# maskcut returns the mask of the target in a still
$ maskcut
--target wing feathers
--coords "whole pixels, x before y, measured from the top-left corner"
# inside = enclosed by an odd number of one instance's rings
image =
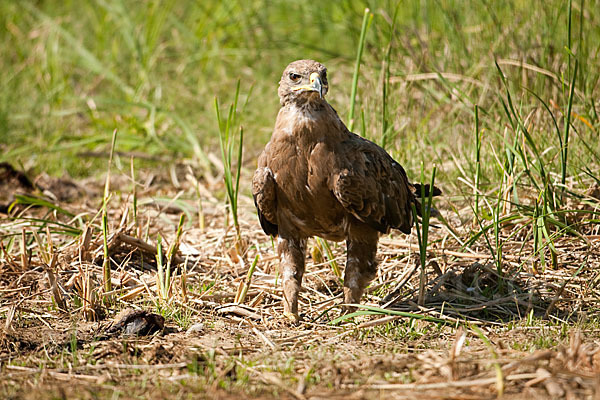
[[[359,220],[385,234],[392,228],[400,229],[403,233],[409,233],[413,223],[411,204],[415,198],[413,194],[414,187],[409,183],[403,168],[396,162],[381,148],[375,144],[356,136],[349,142],[345,143],[348,166],[334,177],[333,192],[338,200],[346,210]]]
[[[266,234],[273,236],[278,235],[278,229],[276,215],[276,183],[272,172],[269,168],[261,167],[256,170],[252,180],[252,192],[255,205],[257,209],[260,223],[263,230]]]

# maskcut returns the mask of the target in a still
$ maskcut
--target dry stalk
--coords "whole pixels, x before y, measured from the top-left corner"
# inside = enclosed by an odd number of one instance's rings
[[[59,309],[64,311],[68,310],[64,299],[59,289],[59,284],[56,276],[54,272],[56,268],[58,256],[54,253],[51,260],[50,265],[45,268],[51,289],[53,299]]]
[[[21,235],[21,241],[20,246],[21,246],[20,250],[21,250],[20,254],[21,258],[21,264],[22,270],[26,271],[27,270],[29,269],[29,261],[27,253],[26,237],[26,233],[25,228],[22,228]]]

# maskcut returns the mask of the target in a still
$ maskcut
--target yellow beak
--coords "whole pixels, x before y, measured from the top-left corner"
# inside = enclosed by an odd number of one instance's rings
[[[310,76],[309,79],[310,83],[311,84],[298,86],[293,88],[292,90],[297,91],[315,91],[319,93],[320,98],[323,98],[323,86],[319,75],[317,72],[313,72]]]

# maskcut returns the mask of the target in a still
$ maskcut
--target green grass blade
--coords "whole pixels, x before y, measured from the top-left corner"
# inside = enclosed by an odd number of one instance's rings
[[[567,169],[568,163],[569,134],[570,130],[572,109],[573,102],[573,98],[575,91],[575,86],[578,68],[578,63],[576,60],[572,79],[570,89],[567,108],[566,112],[564,116],[565,120],[564,147],[563,145],[562,152],[563,156],[561,160],[561,180],[563,191],[566,184]],[[569,22],[570,25],[570,19]]]
[[[350,110],[348,116],[348,127],[351,132],[354,126],[355,105],[358,83],[362,56],[366,39],[366,34],[373,19],[373,15],[367,7],[364,11],[363,19],[357,53],[351,89]]]

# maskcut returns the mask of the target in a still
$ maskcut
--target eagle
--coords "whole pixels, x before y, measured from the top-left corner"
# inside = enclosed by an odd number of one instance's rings
[[[258,159],[258,166],[252,178],[252,192],[260,224],[266,234],[277,238],[277,246],[284,297],[283,302],[284,316],[295,322],[299,322],[298,297],[305,269],[305,253],[308,238],[316,236],[333,241],[347,240],[347,259],[344,272],[343,287],[345,304],[359,304],[364,291],[377,272],[376,252],[379,235],[387,233],[393,228],[409,234],[413,223],[412,203],[420,210],[421,185],[410,183],[403,167],[378,145],[348,130],[334,109],[324,98],[329,89],[326,67],[315,60],[297,60],[286,67],[279,83],[278,93],[281,105],[271,138]],[[428,197],[430,189],[429,185],[423,187],[423,192]],[[433,195],[442,194],[438,188],[433,188]]]

